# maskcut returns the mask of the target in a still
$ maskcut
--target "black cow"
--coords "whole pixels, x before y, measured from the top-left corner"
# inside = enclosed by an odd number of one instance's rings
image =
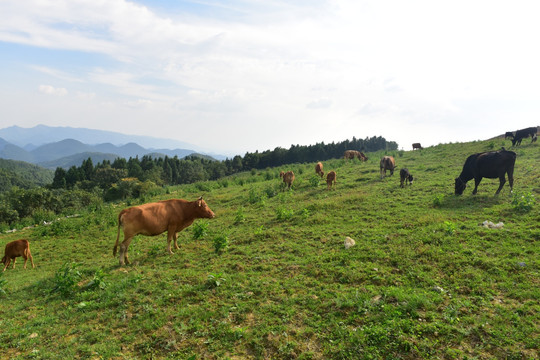
[[[506,132],[505,135],[505,139],[510,138],[514,138],[514,133],[512,132]]]
[[[408,169],[406,168],[404,168],[400,170],[400,184],[401,188],[403,188],[405,183],[407,183],[408,182],[410,186],[413,182],[413,176],[410,174]]]
[[[467,158],[460,175],[455,180],[455,195],[461,195],[465,189],[468,181],[475,178],[475,187],[473,191],[473,195],[477,193],[477,189],[480,182],[483,177],[488,178],[499,178],[500,185],[495,194],[497,195],[501,190],[506,181],[505,174],[508,174],[508,179],[511,192],[513,188],[513,174],[516,157],[516,153],[502,148],[502,150],[490,152],[479,153],[471,155]]]
[[[512,146],[516,146],[521,144],[522,139],[526,138],[530,136],[532,139],[531,141],[532,143],[537,132],[537,128],[535,127],[528,127],[530,128],[520,129],[522,130],[517,130],[515,135],[513,139],[512,140]]]

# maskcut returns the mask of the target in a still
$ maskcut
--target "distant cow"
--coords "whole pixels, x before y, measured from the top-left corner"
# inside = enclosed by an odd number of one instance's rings
[[[291,187],[295,179],[295,176],[293,171],[288,171],[286,172],[280,172],[280,177],[284,178],[283,179],[283,181],[286,185],[288,189],[291,189]]]
[[[329,191],[332,187],[333,184],[335,186],[337,182],[337,175],[335,171],[330,171],[327,175],[326,181],[327,183],[327,188]]]
[[[167,249],[170,254],[174,254],[171,250],[171,240],[174,240],[174,245],[176,249],[180,249],[177,243],[177,233],[189,226],[198,218],[214,218],[215,214],[201,197],[195,201],[189,201],[181,199],[174,199],[145,204],[128,208],[121,211],[118,217],[118,230],[116,242],[113,251],[113,256],[117,256],[116,255],[120,234],[120,228],[123,227],[124,239],[120,246],[120,250],[119,261],[121,266],[129,262],[128,255],[128,247],[133,237],[139,234],[150,236],[154,236],[159,235],[167,231]]]
[[[520,129],[522,130],[517,130],[513,139],[512,140],[512,146],[516,146],[521,144],[522,139],[526,138],[530,136],[531,138],[531,144],[534,140],[534,138],[537,132],[537,127],[528,127],[530,128]]]
[[[514,138],[514,133],[512,132],[506,132],[505,135],[505,139],[510,138]]]
[[[505,174],[508,174],[508,179],[511,192],[513,188],[513,174],[516,157],[516,152],[508,151],[503,148],[502,150],[490,152],[478,153],[471,155],[467,158],[460,175],[455,180],[455,195],[461,195],[465,189],[468,181],[475,178],[475,187],[473,191],[473,195],[477,193],[477,189],[480,182],[483,177],[488,178],[499,178],[500,185],[495,194],[499,194],[505,183]]]
[[[357,158],[361,161],[367,161],[368,159],[362,152],[355,150],[346,150],[344,153],[344,159],[348,159],[346,160]]]
[[[392,176],[394,171],[395,168],[396,170],[395,162],[394,158],[391,156],[385,156],[381,159],[380,164],[380,168],[381,180],[385,175],[386,177],[386,170],[390,170],[390,176]]]
[[[315,173],[321,177],[322,179],[324,175],[323,167],[323,164],[320,162],[318,162],[315,167]]]
[[[413,150],[418,149],[423,149],[420,143],[413,143],[412,146]]]
[[[5,254],[1,261],[5,265],[3,271],[5,271],[12,260],[13,260],[13,264],[12,269],[16,268],[15,267],[16,257],[22,256],[24,259],[24,267],[26,270],[26,264],[29,257],[33,268],[35,268],[29,246],[29,241],[25,239],[20,239],[7,243],[5,247]]]
[[[402,189],[407,181],[410,186],[413,182],[413,176],[412,176],[407,168],[404,168],[400,170],[400,185]]]

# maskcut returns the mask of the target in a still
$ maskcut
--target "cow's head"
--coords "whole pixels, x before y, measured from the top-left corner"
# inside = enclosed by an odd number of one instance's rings
[[[409,175],[408,178],[409,183],[412,184],[413,182],[413,176],[411,175]]]
[[[462,195],[466,187],[466,183],[462,181],[463,180],[459,177],[455,179],[455,195]]]
[[[196,202],[196,207],[195,205],[197,215],[201,218],[214,218],[215,216],[214,212],[211,210],[201,196]]]

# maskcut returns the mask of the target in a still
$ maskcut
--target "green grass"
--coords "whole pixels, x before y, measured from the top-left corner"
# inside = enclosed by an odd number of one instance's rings
[[[540,204],[540,145],[527,143],[517,149],[514,196],[506,185],[499,196],[494,196],[499,180],[483,179],[477,196],[472,196],[472,183],[460,198],[453,195],[454,180],[468,155],[502,145],[510,148],[509,141],[497,140],[441,145],[418,151],[391,151],[399,168],[407,167],[416,179],[413,185],[400,189],[399,174],[380,180],[378,161],[384,152],[370,153],[368,163],[336,159],[324,163],[325,171],[337,171],[337,189],[328,191],[323,180],[313,183],[314,164],[298,164],[242,174],[204,184],[205,199],[217,216],[212,220],[197,220],[208,225],[192,226],[179,234],[180,249],[170,256],[166,249],[166,235],[134,238],[129,248],[132,265],[120,268],[111,251],[116,237],[116,216],[126,204],[112,205],[52,224],[0,236],[0,245],[22,237],[29,238],[36,268],[24,270],[20,259],[15,270],[7,270],[0,279],[0,349],[1,357],[13,359],[89,358],[94,359],[154,358],[163,359],[464,359],[539,359],[539,276]],[[195,184],[171,188],[167,198],[197,199],[202,190]],[[292,191],[282,191],[279,170],[293,170],[297,176]],[[486,220],[505,223],[503,229],[490,229],[479,226]],[[343,244],[346,235],[356,240],[356,245],[346,251]]]

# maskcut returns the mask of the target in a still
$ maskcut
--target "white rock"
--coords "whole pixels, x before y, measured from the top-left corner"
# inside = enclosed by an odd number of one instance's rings
[[[344,243],[345,248],[348,249],[353,246],[355,245],[355,241],[351,238],[350,237],[346,237]]]

